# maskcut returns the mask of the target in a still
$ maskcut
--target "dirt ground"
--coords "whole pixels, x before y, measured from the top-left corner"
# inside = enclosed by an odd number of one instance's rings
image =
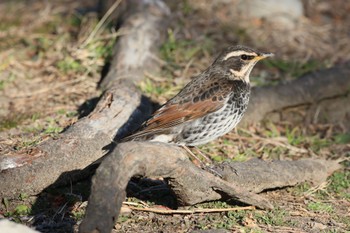
[[[63,130],[91,111],[102,92],[97,86],[112,54],[112,49],[115,39],[120,33],[108,22],[94,31],[99,20],[95,0],[81,2],[69,0],[45,1],[16,1],[0,1],[0,155],[12,155],[35,147],[38,143],[56,136]],[[185,214],[181,213],[163,214],[133,210],[133,207],[188,210],[199,209],[222,209],[239,206],[235,203],[215,202],[199,204],[195,206],[178,206],[170,190],[162,184],[137,180],[130,182],[128,189],[129,194],[115,228],[115,232],[189,232],[203,230],[222,229],[214,232],[350,232],[350,134],[343,124],[316,123],[307,125],[288,122],[271,122],[267,120],[244,128],[239,128],[217,140],[199,148],[215,162],[228,160],[243,161],[256,157],[264,159],[294,159],[312,157],[348,160],[343,162],[344,168],[331,175],[326,183],[316,186],[306,183],[280,190],[272,190],[261,194],[270,199],[275,207],[273,211],[251,210],[225,211],[217,213]],[[139,88],[154,101],[163,103],[172,96],[195,75],[201,72],[213,61],[213,57],[224,47],[231,44],[243,44],[276,53],[276,57],[270,61],[264,61],[255,68],[252,74],[253,85],[272,85],[299,77],[305,73],[342,63],[350,59],[350,15],[350,1],[305,1],[306,15],[295,31],[288,33],[289,40],[280,37],[283,32],[272,28],[260,21],[240,22],[232,8],[238,1],[204,1],[184,0],[179,2],[167,1],[172,11],[172,21],[168,31],[168,39],[160,49],[159,57],[166,64],[157,76],[148,75],[146,81],[139,84]],[[70,186],[45,191],[38,196],[30,196],[23,193],[16,199],[1,198],[0,218],[7,218],[35,228],[41,232],[77,232],[77,227],[83,217],[88,198],[90,181],[86,180]],[[303,41],[289,39],[303,35]]]

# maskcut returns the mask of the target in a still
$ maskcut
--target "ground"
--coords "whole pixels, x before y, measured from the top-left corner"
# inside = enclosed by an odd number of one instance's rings
[[[33,148],[39,143],[56,135],[92,110],[101,92],[97,87],[103,71],[111,56],[114,39],[118,34],[108,21],[90,37],[98,22],[95,1],[88,1],[82,5],[75,1],[18,1],[0,2],[0,155],[9,155]],[[349,2],[335,1],[315,1],[309,6],[303,31],[311,28],[308,35],[312,52],[322,47],[322,52],[309,54],[306,60],[304,46],[294,50],[296,44],[287,44],[282,48],[275,47],[283,42],[273,37],[261,41],[252,35],[259,32],[258,27],[238,23],[221,0],[216,4],[205,1],[182,1],[176,5],[169,1],[173,19],[168,31],[168,38],[161,48],[159,56],[166,64],[157,76],[147,74],[147,80],[139,84],[139,88],[154,101],[163,103],[172,96],[195,75],[207,67],[221,48],[231,43],[242,43],[279,54],[276,58],[258,65],[252,74],[253,85],[273,85],[280,81],[289,80],[318,69],[335,65],[349,59],[349,49],[343,41],[348,41],[350,22],[346,9],[350,7]],[[145,188],[140,181],[130,182],[129,193],[137,197],[129,197],[115,227],[115,232],[186,232],[193,230],[224,229],[241,232],[350,232],[350,179],[349,162],[344,161],[344,169],[336,172],[324,183],[315,187],[311,184],[304,184],[280,190],[272,190],[262,194],[271,200],[276,208],[272,211],[252,210],[225,211],[217,213],[175,214],[162,214],[132,210],[132,207],[152,207],[166,210],[177,205],[170,191],[156,185]],[[203,146],[199,149],[217,163],[226,160],[243,161],[255,157],[266,159],[295,159],[309,157],[333,159],[350,159],[350,133],[340,124],[315,124],[307,125],[284,122],[264,122],[239,129],[209,144]],[[30,196],[24,193],[14,200],[2,198],[0,208],[0,216],[34,227],[43,232],[74,232],[83,217],[89,190],[89,180],[71,186],[47,191],[38,197]],[[178,209],[223,209],[236,206],[235,203],[214,202],[188,207],[178,207]],[[324,32],[322,41],[315,40]]]

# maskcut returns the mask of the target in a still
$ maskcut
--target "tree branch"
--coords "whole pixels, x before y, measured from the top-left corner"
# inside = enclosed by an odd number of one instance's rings
[[[195,166],[188,158],[183,149],[178,146],[160,143],[140,142],[126,142],[118,145],[112,153],[106,157],[97,170],[92,182],[92,189],[85,217],[80,227],[80,232],[111,232],[125,197],[125,190],[130,178],[134,176],[151,177],[162,177],[166,179],[182,205],[191,205],[207,201],[232,199],[249,205],[253,205],[259,208],[269,209],[273,207],[271,203],[263,197],[255,194],[263,190],[294,185],[305,181],[322,182],[326,179],[327,175],[340,168],[339,161],[313,160],[309,159],[297,161],[282,161],[268,162],[256,159],[245,162],[227,163],[220,164],[216,169],[222,175],[223,179],[217,177]]]
[[[128,1],[130,12],[124,15],[124,24],[129,26],[127,35],[120,38],[115,45],[115,54],[111,68],[103,84],[107,89],[93,112],[88,116],[81,119],[64,132],[60,134],[58,138],[48,140],[42,143],[29,154],[25,153],[9,157],[0,157],[0,197],[16,197],[19,193],[36,194],[51,184],[63,184],[81,177],[81,171],[100,158],[105,154],[103,147],[110,143],[116,135],[121,136],[141,124],[153,110],[150,103],[142,97],[140,92],[133,83],[142,79],[144,71],[153,72],[159,69],[160,64],[154,60],[160,46],[163,42],[164,37],[160,36],[165,29],[169,10],[162,1],[138,1]],[[66,175],[61,176],[62,172]]]
[[[266,86],[253,88],[251,97],[246,114],[242,121],[243,124],[248,124],[261,121],[265,118],[267,114],[276,111],[283,111],[284,109],[306,104],[316,104],[323,100],[329,99],[330,98],[348,94],[350,90],[350,78],[346,78],[350,76],[350,62],[327,69],[320,70],[312,73],[307,74],[299,78],[292,81],[274,86]],[[350,106],[344,106],[349,113],[350,111]]]

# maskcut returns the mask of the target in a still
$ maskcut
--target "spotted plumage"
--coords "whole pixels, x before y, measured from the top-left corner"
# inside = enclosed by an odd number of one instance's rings
[[[249,102],[250,88],[249,75],[252,69],[258,60],[271,56],[271,54],[263,53],[254,50],[243,46],[231,46],[222,52],[209,68],[202,73],[191,80],[176,96],[171,99],[155,112],[151,118],[144,123],[138,131],[123,139],[123,141],[136,140],[146,140],[159,141],[191,146],[204,144],[217,138],[231,131],[239,122],[243,116]]]

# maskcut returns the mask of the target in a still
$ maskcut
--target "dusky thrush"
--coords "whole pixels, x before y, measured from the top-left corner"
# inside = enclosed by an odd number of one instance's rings
[[[121,141],[142,140],[157,141],[177,144],[187,146],[194,146],[204,144],[213,140],[231,131],[241,120],[248,105],[250,93],[250,83],[249,76],[254,66],[259,60],[272,56],[272,53],[263,53],[247,47],[238,45],[240,46],[231,46],[224,50],[206,70],[192,79],[179,93],[162,106],[153,114],[151,118],[144,122],[140,129]]]

